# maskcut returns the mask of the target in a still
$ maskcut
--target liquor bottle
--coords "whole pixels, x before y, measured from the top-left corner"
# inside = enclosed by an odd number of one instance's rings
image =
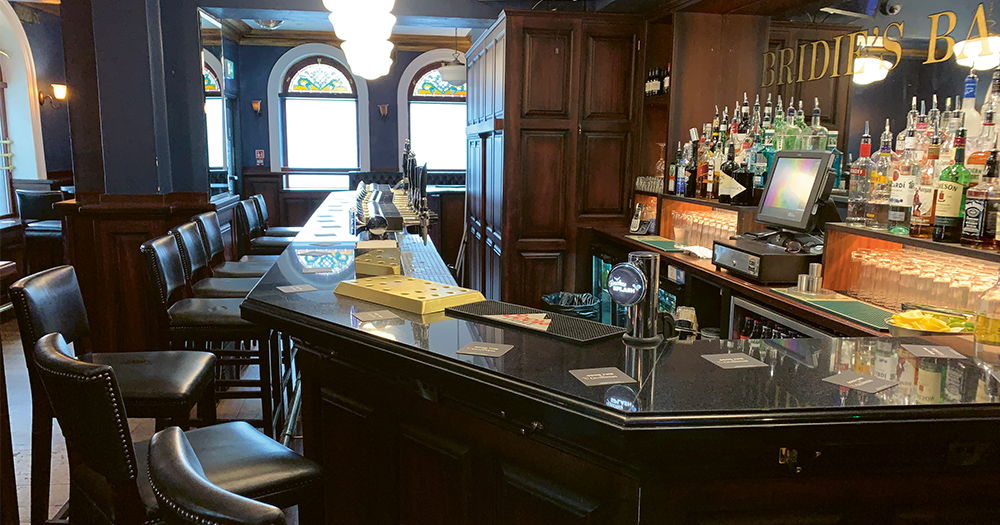
[[[774,136],[776,140],[775,145],[776,149],[780,149],[776,139],[783,133],[786,126],[785,115],[781,95],[778,95],[777,100],[777,104],[775,107],[772,128],[774,131]]]
[[[936,93],[932,95],[932,105],[931,109],[927,114],[927,130],[928,135],[936,129],[939,129],[941,116],[941,112],[938,108],[938,98]],[[930,137],[928,136],[928,141]]]
[[[866,222],[866,206],[871,174],[874,164],[871,158],[871,137],[869,131],[869,122],[866,120],[864,133],[862,137],[858,160],[851,165],[851,171],[849,185],[847,225],[864,226]]]
[[[799,150],[799,145],[798,139],[801,130],[796,123],[796,112],[794,106],[791,101],[785,116],[786,124],[780,139],[780,146],[779,150]]]
[[[970,73],[965,80],[962,105],[962,110],[965,114],[964,123],[968,136],[974,137],[979,135],[981,131],[982,121],[980,113],[975,109],[976,101],[978,77],[975,75],[974,70],[970,69]]]
[[[721,122],[718,106],[717,104],[715,107],[715,113],[713,118],[712,129],[712,133],[713,141],[718,142],[720,138],[719,127]]]
[[[938,161],[941,137],[940,133],[934,133],[928,151],[928,155],[921,169],[919,184],[915,193],[910,222],[910,236],[917,238],[931,238],[933,233],[934,210],[936,206],[937,188],[937,182],[940,173]]]
[[[883,231],[887,230],[889,201],[891,191],[890,182],[893,175],[894,166],[891,147],[892,135],[890,130],[889,119],[886,119],[885,130],[881,136],[879,156],[870,173],[869,186],[865,209],[865,227]]]
[[[702,139],[703,143],[699,146],[698,165],[696,191],[696,198],[704,199],[708,198],[706,193],[708,181],[709,173],[711,169],[711,165],[712,151],[707,143],[705,143],[706,138],[703,135]]]
[[[1000,113],[1000,71],[994,71],[987,94],[980,112],[980,115],[985,119],[986,112],[992,110],[995,114]]]
[[[651,86],[651,95],[654,96],[660,94],[662,85],[661,84],[660,72],[659,68],[654,68]]]
[[[744,162],[738,165],[733,177],[734,180],[730,181],[730,185],[731,204],[739,206],[749,206],[753,204],[754,194],[753,185],[754,177],[754,173],[749,164],[749,154],[744,158]]]
[[[983,174],[987,159],[990,155],[994,147],[995,143],[996,130],[995,123],[995,112],[989,108],[984,116],[980,135],[972,146],[968,145],[969,140],[967,139],[967,159],[965,164],[970,174],[969,186],[972,187],[978,184]]]
[[[729,139],[737,146],[736,153],[737,159],[739,158],[743,140],[743,136],[740,132],[742,125],[742,113],[741,113],[739,101],[737,100],[730,125]]]
[[[668,181],[667,194],[673,195],[677,193],[677,180],[684,172],[686,165],[682,149],[682,144],[679,140],[675,157],[675,162],[671,166],[670,176]]]
[[[648,69],[644,87],[644,95],[649,98],[651,91],[651,81],[652,71]]]
[[[833,130],[828,132],[826,150],[832,153],[834,157],[833,168],[836,172],[835,179],[834,188],[839,189],[841,188],[842,181],[843,153],[837,148],[839,136],[839,131]]]
[[[697,130],[692,127],[690,131],[691,139],[691,150],[690,161],[687,167],[687,175],[683,191],[684,197],[695,197],[697,188],[697,182],[699,167],[699,155],[698,146],[699,142]]]
[[[996,245],[996,228],[998,213],[1000,209],[1000,183],[998,169],[998,152],[995,142],[986,162],[980,183],[968,189],[962,231],[961,244],[978,248],[993,249]],[[991,110],[988,116],[993,115]]]
[[[729,132],[730,126],[728,106],[724,110],[720,123],[719,130],[721,144],[727,145],[730,139],[729,137],[730,133]]]
[[[953,117],[952,106],[952,101],[951,97],[945,97],[945,110],[941,113],[938,125],[935,129],[947,129]],[[942,139],[942,143],[944,142]],[[935,97],[936,100],[936,94]]]
[[[916,142],[914,150],[917,160],[922,163],[926,156],[926,152],[929,144],[928,133],[928,116],[925,111],[926,108],[925,101],[921,101],[921,108],[917,119],[915,136]]]
[[[753,143],[746,156],[750,170],[753,172],[753,182],[751,189],[757,187],[758,181],[762,180],[763,171],[766,169],[766,159],[763,154],[764,144],[764,140],[761,134],[765,131],[761,128],[758,128],[758,134],[754,135]]]
[[[740,134],[745,135],[749,132],[749,127],[751,122],[750,108],[747,93],[744,92],[743,102],[740,108],[741,118],[741,122],[739,130]]]
[[[898,366],[898,358],[894,344],[889,341],[883,341],[881,340],[876,342],[874,353],[874,364],[872,370],[872,375],[877,378],[892,381],[896,381],[897,370]]]
[[[712,157],[710,160],[710,171],[708,175],[706,187],[706,199],[718,199],[720,190],[721,165],[725,162],[725,147],[721,144],[717,144],[712,151]]]
[[[804,139],[803,150],[823,151],[827,149],[827,145],[829,132],[827,128],[821,124],[821,111],[819,106],[818,97],[814,98],[814,106],[811,124],[803,135]]]
[[[681,162],[683,165],[683,171],[679,165],[678,170],[676,186],[674,194],[678,196],[686,196],[686,187],[690,174],[690,163],[692,156],[692,143],[690,142],[684,144],[684,155]]]
[[[911,128],[915,128],[919,114],[917,107],[917,97],[913,95],[911,102],[911,109],[907,114],[907,123],[905,128],[901,130],[896,139],[895,148],[895,152],[897,156],[901,156],[904,150],[906,135]]]
[[[976,360],[991,369],[995,369],[1000,363],[1000,279],[996,285],[984,292],[979,301],[977,312],[977,318],[974,331],[975,349]]]
[[[720,188],[719,197],[719,203],[724,204],[731,204],[731,194],[730,189],[732,186],[738,166],[735,161],[735,145],[730,143],[727,147],[727,159],[721,166],[721,179],[719,184]]]
[[[964,110],[959,117],[959,125],[954,142],[954,163],[942,171],[939,177],[937,202],[935,212],[933,239],[938,242],[944,242],[955,243],[960,241],[969,173],[964,165],[966,130],[964,124]]]
[[[952,111],[951,116],[945,124],[946,128],[941,139],[941,145],[937,171],[939,172],[953,163],[954,155],[953,151],[955,134],[958,128],[958,116],[961,112],[960,97],[955,96],[955,109]]]
[[[671,65],[672,64],[668,63],[665,71],[661,80],[661,93],[665,94],[669,92],[671,76]]]
[[[764,107],[764,112],[763,116],[762,127],[766,130],[772,128],[773,124],[773,115],[772,94],[769,93],[768,96],[767,101]]]
[[[918,367],[916,400],[918,404],[940,404],[942,396],[942,365],[938,359],[924,357],[920,359]]]
[[[908,236],[910,229],[910,217],[918,180],[921,165],[917,157],[915,149],[919,132],[911,129],[905,140],[904,151],[901,158],[892,174],[892,179],[889,203],[888,225],[887,229],[890,234]]]

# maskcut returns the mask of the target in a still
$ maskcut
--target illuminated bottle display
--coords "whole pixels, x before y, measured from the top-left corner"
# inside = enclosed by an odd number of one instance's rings
[[[894,171],[891,146],[892,136],[888,119],[886,119],[885,129],[881,137],[879,156],[871,172],[868,193],[865,210],[865,226],[877,230],[886,230],[888,225],[888,219],[889,201],[891,190],[890,182]]]
[[[966,191],[968,187],[969,173],[964,165],[966,130],[964,126],[964,111],[959,118],[960,122],[954,142],[954,164],[944,169],[939,176],[937,202],[935,212],[933,240],[940,242],[946,242],[955,243],[960,241],[961,237],[966,195]]]
[[[888,222],[888,232],[897,235],[909,236],[910,228],[910,218],[914,197],[917,187],[917,178],[921,165],[915,153],[917,141],[915,130],[910,130],[905,142],[903,154],[891,176],[892,180],[889,203]]]

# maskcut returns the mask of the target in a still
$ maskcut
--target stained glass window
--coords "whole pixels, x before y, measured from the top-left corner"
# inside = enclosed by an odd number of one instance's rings
[[[467,94],[465,84],[459,86],[455,86],[443,80],[438,69],[435,68],[428,71],[416,81],[412,93],[412,97],[444,97],[465,98]]]
[[[296,71],[287,79],[286,92],[293,93],[321,93],[352,94],[353,90],[350,83],[342,71],[332,65],[318,62],[303,66]]]
[[[215,73],[206,65],[203,69],[205,89],[206,92],[220,92],[220,85],[217,77]]]

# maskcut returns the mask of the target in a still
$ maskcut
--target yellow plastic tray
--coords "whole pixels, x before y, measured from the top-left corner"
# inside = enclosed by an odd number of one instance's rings
[[[447,308],[485,300],[484,296],[477,291],[399,275],[367,277],[339,282],[334,292],[335,294],[358,299],[422,315],[442,311]]]

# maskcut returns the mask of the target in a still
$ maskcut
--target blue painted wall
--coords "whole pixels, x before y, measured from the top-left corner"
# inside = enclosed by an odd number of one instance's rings
[[[66,84],[65,68],[60,19],[54,15],[20,4],[37,17],[38,23],[22,22],[31,49],[35,64],[38,89],[47,94],[52,95],[51,83]],[[72,170],[72,153],[69,129],[69,118],[67,105],[61,101],[58,108],[50,106],[47,101],[41,109],[41,120],[46,167],[47,171]]]
[[[237,77],[240,95],[239,106],[241,127],[243,167],[256,167],[255,150],[262,148],[265,152],[265,166],[270,166],[270,156],[268,126],[268,112],[279,109],[267,107],[267,82],[273,66],[282,55],[291,48],[285,47],[247,45],[238,47]],[[398,152],[397,121],[399,109],[396,103],[397,87],[402,73],[412,60],[419,56],[419,52],[396,51],[393,65],[388,75],[368,82],[369,106],[366,110],[369,114],[371,163],[372,171],[394,171],[398,169]],[[251,100],[263,100],[264,108],[260,116],[256,115],[251,108]],[[388,117],[383,122],[378,108],[380,104],[390,104]]]

